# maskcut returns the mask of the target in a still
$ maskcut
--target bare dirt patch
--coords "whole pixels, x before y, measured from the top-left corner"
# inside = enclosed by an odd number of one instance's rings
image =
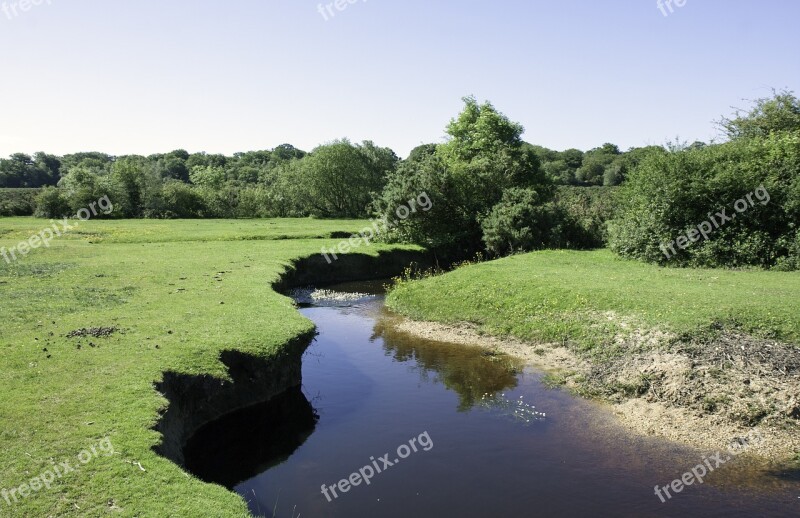
[[[86,337],[92,337],[96,338],[109,337],[120,330],[115,327],[97,327],[95,328],[83,328],[71,331],[66,334],[67,338]]]

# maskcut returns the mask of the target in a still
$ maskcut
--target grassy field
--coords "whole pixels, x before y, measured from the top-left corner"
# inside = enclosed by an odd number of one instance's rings
[[[656,328],[679,335],[692,335],[709,332],[720,325],[796,344],[800,343],[800,272],[789,272],[670,269],[619,259],[608,250],[593,251],[546,251],[517,256],[466,267],[444,275],[401,284],[389,297],[388,306],[413,318],[448,323],[468,322],[476,324],[485,332],[497,335],[511,335],[524,339],[549,342],[572,342],[585,352],[607,354],[610,337],[640,328]]]
[[[228,348],[269,357],[288,340],[313,326],[298,314],[289,301],[269,288],[290,259],[315,253],[340,240],[329,237],[332,232],[352,232],[364,226],[360,221],[269,220],[261,221],[91,221],[9,266],[0,258],[0,378],[4,392],[0,402],[0,489],[11,491],[64,461],[81,467],[55,481],[50,488],[31,489],[27,497],[0,497],[0,516],[106,515],[139,516],[247,516],[246,506],[239,496],[219,487],[200,482],[151,450],[160,438],[152,429],[165,402],[152,386],[167,369],[190,374],[210,373],[222,377],[226,375],[217,355]],[[50,223],[32,218],[0,218],[0,246],[10,248]],[[66,338],[69,331],[94,327],[115,327],[122,330],[106,338]],[[115,453],[106,456],[107,445],[109,440]],[[373,253],[378,247],[359,249],[363,253]]]

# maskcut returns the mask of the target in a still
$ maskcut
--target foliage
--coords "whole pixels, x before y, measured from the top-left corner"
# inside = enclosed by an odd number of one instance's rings
[[[494,206],[488,217],[482,220],[483,238],[487,251],[496,255],[534,250],[554,246],[561,243],[559,216],[554,203],[542,203],[542,197],[533,189],[513,188],[506,190],[500,203]]]
[[[468,256],[483,248],[481,222],[502,199],[504,191],[514,188],[535,188],[544,203],[551,194],[548,181],[541,172],[539,161],[533,149],[521,140],[522,126],[509,120],[489,103],[480,104],[473,98],[464,98],[464,110],[447,127],[448,141],[434,148],[422,148],[401,164],[389,180],[376,205],[378,216],[394,219],[396,208],[424,192],[432,201],[433,207],[430,211],[415,214],[408,219],[398,221],[393,233],[393,238],[407,240],[457,255]]]
[[[310,214],[320,217],[337,218],[366,216],[368,207],[374,196],[382,190],[386,182],[387,175],[393,173],[398,159],[390,149],[376,147],[372,142],[365,142],[360,145],[354,145],[345,139],[318,147],[299,163],[297,173],[301,196],[299,202]]]
[[[775,132],[793,132],[800,131],[800,100],[790,91],[785,90],[781,91],[773,91],[772,97],[762,98],[753,101],[754,106],[747,111],[738,108],[732,118],[722,118],[717,124],[729,139],[766,137]]]
[[[606,246],[608,237],[607,230],[607,224],[614,216],[618,189],[611,187],[588,187],[560,186],[556,192],[555,201],[562,228],[562,239],[561,243],[562,247],[579,249],[596,248]]]
[[[40,152],[32,156],[22,153],[15,153],[7,159],[0,159],[0,188],[36,188],[50,185],[54,185],[58,182],[61,163],[57,157]]]
[[[790,133],[774,133],[765,138],[739,139],[723,144],[648,155],[631,174],[628,180],[621,188],[621,209],[611,226],[610,242],[612,249],[624,256],[662,264],[671,263],[680,265],[709,267],[720,266],[738,267],[747,265],[767,267],[792,264],[800,210],[800,132]],[[737,216],[708,235],[708,239],[700,239],[684,249],[676,248],[677,253],[669,257],[662,247],[689,233],[722,209]],[[768,203],[757,201],[742,214],[735,214],[734,203],[761,187],[765,188],[770,198]]]
[[[4,189],[0,188],[0,216],[29,216],[34,214],[36,207],[36,198],[42,189],[24,188]]]
[[[69,201],[64,195],[63,190],[52,187],[45,187],[36,198],[36,209],[35,216],[45,218],[60,218],[72,215],[71,212]]]

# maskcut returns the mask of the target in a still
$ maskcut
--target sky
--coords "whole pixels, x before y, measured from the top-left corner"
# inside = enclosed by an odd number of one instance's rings
[[[800,3],[796,0],[685,0],[685,5],[659,8],[656,0],[371,0],[339,0],[342,11],[328,0],[29,0],[0,0],[0,156],[41,151],[57,154],[95,150],[117,155],[159,153],[181,148],[193,152],[225,153],[272,148],[286,142],[306,150],[335,139],[368,140],[395,150],[402,158],[418,144],[444,141],[446,123],[460,112],[464,95],[487,101],[526,128],[525,141],[555,149],[590,149],[611,141],[623,148],[719,138],[714,121],[753,99],[771,95],[771,88],[800,91]]]

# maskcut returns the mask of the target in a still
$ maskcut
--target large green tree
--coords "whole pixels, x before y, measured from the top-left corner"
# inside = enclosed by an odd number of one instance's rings
[[[303,198],[297,201],[307,208],[308,212],[319,217],[342,218],[356,218],[368,215],[370,204],[374,197],[381,192],[386,183],[387,176],[393,173],[396,166],[397,157],[391,150],[376,147],[371,141],[356,146],[345,138],[319,147],[297,163],[297,179],[300,188],[297,194]]]
[[[501,200],[505,191],[512,188],[537,189],[539,193],[537,199],[546,200],[551,196],[551,185],[541,170],[539,161],[533,148],[522,141],[523,126],[509,119],[488,102],[480,104],[471,96],[464,99],[464,110],[447,125],[448,142],[437,146],[434,153],[418,152],[401,164],[396,173],[390,177],[387,187],[377,202],[378,214],[394,223],[392,233],[394,238],[412,241],[457,255],[471,254],[483,248],[481,222]],[[397,219],[398,207],[408,204],[423,193],[427,194],[433,204],[430,210],[416,212],[406,219]]]

